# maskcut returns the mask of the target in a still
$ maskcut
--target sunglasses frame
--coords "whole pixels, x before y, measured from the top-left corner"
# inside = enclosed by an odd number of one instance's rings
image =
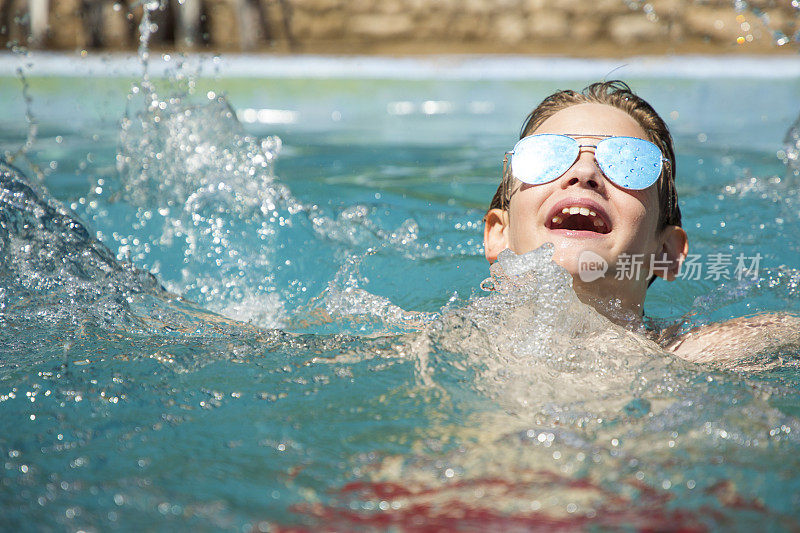
[[[515,147],[526,138],[539,135],[551,135],[571,138],[578,143],[578,154],[573,162],[557,177],[542,183],[530,184],[531,185],[541,185],[552,182],[564,175],[575,163],[584,149],[588,148],[592,148],[596,151],[598,145],[604,140],[614,138],[629,138],[649,143],[656,147],[661,155],[661,160],[662,166],[670,167],[670,160],[664,157],[660,148],[650,141],[636,137],[613,135],[587,134],[533,134],[520,139],[515,146]],[[514,150],[505,152],[503,162],[503,177],[508,172],[509,156],[514,155]],[[642,189],[634,189],[622,186],[612,179],[608,177],[595,158],[595,162],[603,175],[608,180],[618,186],[628,190],[644,190]],[[577,138],[583,138],[602,139],[594,144],[583,144]],[[656,183],[663,172],[663,168],[654,181],[644,189],[646,189]],[[513,170],[510,176],[523,182],[528,183],[513,176]]]

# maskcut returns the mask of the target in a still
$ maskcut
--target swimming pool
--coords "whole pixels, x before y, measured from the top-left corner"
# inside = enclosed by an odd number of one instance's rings
[[[30,71],[27,89],[39,136],[26,159],[15,160],[32,183],[4,178],[0,376],[0,500],[2,529],[145,529],[418,528],[654,527],[662,524],[690,529],[797,527],[800,503],[797,351],[752,355],[757,372],[696,366],[677,361],[605,322],[574,301],[561,272],[541,253],[532,258],[536,274],[515,294],[485,297],[477,287],[489,270],[482,253],[482,215],[497,184],[503,152],[513,146],[523,118],[540,99],[560,87],[580,87],[611,70],[604,62],[525,62],[512,58],[347,63],[319,60],[318,76],[299,76],[291,62],[261,63],[254,59],[207,60],[201,78],[178,76],[171,61],[172,81],[155,79],[157,98],[129,91],[135,71],[113,72],[116,60],[91,67],[73,60],[74,75],[39,75]],[[762,255],[757,281],[704,278],[654,284],[645,307],[651,317],[674,321],[691,310],[691,325],[762,311],[800,311],[799,178],[777,157],[797,113],[800,76],[788,62],[765,74],[760,60],[717,60],[713,79],[703,58],[686,58],[679,73],[667,73],[675,61],[634,60],[618,72],[668,120],[676,141],[679,194],[692,254]],[[3,149],[20,146],[26,134],[23,92],[13,75],[1,78]],[[59,211],[51,197],[75,212]]]

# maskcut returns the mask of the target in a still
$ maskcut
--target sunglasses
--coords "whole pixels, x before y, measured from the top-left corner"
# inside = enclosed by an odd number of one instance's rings
[[[647,188],[656,182],[662,171],[662,163],[670,164],[657,146],[650,142],[639,138],[620,136],[597,135],[535,134],[522,138],[510,152],[506,152],[504,160],[504,175],[508,164],[513,177],[527,184],[536,185],[548,183],[563,175],[576,162],[583,148],[594,148],[594,157],[603,174],[615,184],[626,189],[639,190]],[[582,144],[574,137],[603,139],[595,144]]]

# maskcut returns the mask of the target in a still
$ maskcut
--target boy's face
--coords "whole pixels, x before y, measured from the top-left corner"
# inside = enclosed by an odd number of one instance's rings
[[[629,190],[621,188],[604,177],[595,160],[593,149],[583,149],[578,159],[566,173],[551,183],[539,185],[523,184],[511,197],[509,211],[509,247],[517,253],[526,253],[549,241],[555,245],[554,260],[574,275],[578,273],[578,257],[583,250],[593,251],[613,265],[621,254],[651,254],[656,252],[659,209],[657,190],[654,185],[644,190]],[[646,133],[636,121],[622,110],[603,104],[585,103],[563,109],[544,121],[534,133],[577,134],[627,136],[647,139]],[[608,224],[609,228],[599,227],[601,231],[577,231],[569,229],[554,229],[553,217],[566,218],[562,212],[564,207],[585,207],[597,213]],[[582,144],[596,145],[599,139],[577,137]]]
[[[491,234],[487,225],[486,250],[490,262],[505,246],[519,254],[533,250],[548,242],[555,245],[553,260],[575,276],[579,274],[579,256],[586,250],[596,253],[609,264],[609,272],[600,283],[613,284],[614,267],[621,255],[635,256],[640,254],[644,261],[642,279],[634,281],[637,287],[628,287],[637,294],[630,297],[643,300],[647,282],[648,261],[652,256],[663,252],[663,234],[658,231],[659,201],[655,184],[643,190],[630,190],[617,186],[605,177],[594,160],[594,148],[583,148],[577,161],[560,177],[549,183],[538,185],[523,184],[513,190],[506,220],[500,233]],[[599,140],[590,135],[626,136],[647,139],[647,135],[640,125],[624,111],[604,104],[584,103],[563,109],[544,121],[534,133],[571,134],[584,145],[596,145]],[[584,208],[583,212],[570,217],[567,208]],[[596,214],[586,216],[586,209]]]

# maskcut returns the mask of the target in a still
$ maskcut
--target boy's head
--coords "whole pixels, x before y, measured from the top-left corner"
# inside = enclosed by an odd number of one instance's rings
[[[551,241],[555,246],[554,260],[573,274],[576,290],[603,299],[611,296],[627,307],[641,307],[652,269],[654,274],[669,279],[675,276],[688,249],[674,184],[675,156],[667,126],[649,104],[634,94],[624,82],[613,81],[592,84],[580,92],[560,91],[546,98],[527,118],[516,150],[508,154],[503,176],[486,217],[484,240],[487,258],[491,263],[505,247],[522,254]],[[606,275],[589,283],[581,274],[581,261],[587,257],[602,260],[610,267]],[[621,276],[620,267],[632,266]]]

